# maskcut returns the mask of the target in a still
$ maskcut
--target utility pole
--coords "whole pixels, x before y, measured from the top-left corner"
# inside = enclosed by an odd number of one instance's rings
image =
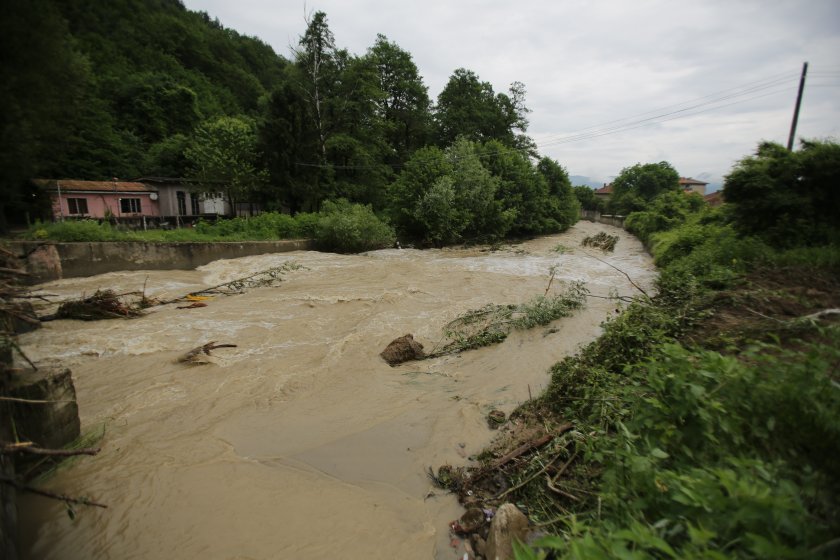
[[[793,151],[793,147],[798,119],[805,82],[808,66],[808,62],[804,62],[803,65],[796,103],[787,147],[789,151]]]

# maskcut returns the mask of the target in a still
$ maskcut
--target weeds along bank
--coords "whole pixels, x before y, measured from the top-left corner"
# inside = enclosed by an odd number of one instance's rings
[[[553,365],[548,391],[519,411],[519,422],[568,427],[528,459],[502,470],[505,491],[482,495],[486,506],[510,500],[524,509],[541,537],[517,550],[518,558],[649,558],[835,558],[840,552],[840,268],[837,231],[817,219],[810,230],[797,229],[785,244],[781,229],[755,227],[758,218],[742,208],[752,200],[738,192],[742,169],[754,170],[762,156],[761,148],[755,157],[744,160],[728,178],[727,189],[737,201],[714,210],[668,193],[627,218],[627,227],[649,245],[661,271],[655,298],[639,298],[619,316],[604,325],[604,334],[578,354]],[[800,211],[807,216],[809,204],[824,204],[814,195],[808,205],[800,199]],[[837,176],[838,165],[821,167],[822,176]],[[771,152],[791,165],[787,153]]]

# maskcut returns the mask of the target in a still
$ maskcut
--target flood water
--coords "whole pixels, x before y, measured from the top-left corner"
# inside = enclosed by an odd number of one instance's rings
[[[217,261],[192,271],[124,272],[39,285],[40,291],[71,298],[106,287],[122,293],[143,288],[153,297],[172,298],[292,261],[305,267],[288,273],[278,287],[252,289],[241,295],[216,297],[204,308],[179,310],[173,305],[157,307],[140,319],[90,322],[56,321],[20,338],[24,352],[35,362],[67,365],[73,372],[84,432],[105,425],[100,455],[82,458],[44,483],[46,489],[107,503],[108,509],[78,507],[76,520],[70,520],[61,503],[29,494],[19,499],[23,558],[78,559],[181,559],[460,558],[463,552],[450,547],[447,523],[462,513],[454,498],[432,488],[424,469],[444,464],[463,465],[493,438],[484,418],[493,407],[509,412],[548,384],[548,367],[599,335],[601,322],[617,308],[614,301],[589,297],[586,308],[548,327],[513,334],[501,345],[390,368],[378,355],[393,338],[410,333],[429,350],[440,341],[444,325],[463,312],[492,303],[520,303],[545,292],[551,266],[558,266],[552,290],[562,289],[566,281],[582,280],[595,295],[638,295],[621,273],[578,250],[582,238],[603,231],[621,236],[613,254],[587,250],[621,269],[647,289],[656,277],[652,262],[637,240],[610,226],[581,222],[565,233],[491,251],[476,249],[427,250],[391,249],[356,255],[297,252]],[[212,363],[195,366],[175,362],[180,353],[211,341],[238,345],[215,351]],[[560,243],[572,251],[564,255],[553,250]]]

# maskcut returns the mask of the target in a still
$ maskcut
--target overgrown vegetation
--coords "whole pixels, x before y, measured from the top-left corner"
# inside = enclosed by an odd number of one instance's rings
[[[839,247],[772,246],[761,230],[745,229],[735,204],[718,210],[695,208],[668,194],[653,198],[649,205],[627,219],[647,241],[661,270],[656,297],[636,300],[620,315],[604,323],[604,334],[578,354],[553,366],[547,392],[517,413],[541,426],[573,425],[512,470],[506,470],[497,490],[482,496],[490,506],[504,499],[524,506],[533,522],[556,535],[537,540],[533,548],[518,547],[517,558],[607,558],[832,558],[838,554],[840,526],[840,394],[837,375],[840,362],[840,265]],[[829,177],[837,170],[831,157],[812,176]],[[815,201],[834,188],[827,180],[816,189]],[[741,177],[742,162],[735,180],[760,181],[762,176]],[[822,153],[838,150],[836,143],[818,147]]]
[[[334,202],[327,202],[320,213],[300,213],[294,216],[277,213],[266,213],[251,217],[241,217],[213,222],[199,221],[194,228],[182,228],[171,230],[130,230],[120,229],[108,223],[94,220],[79,220],[50,223],[37,223],[29,229],[27,236],[31,239],[46,239],[63,242],[98,241],[191,242],[298,239],[305,238],[314,239],[320,249],[341,252],[358,252],[392,246],[395,240],[394,231],[387,223],[376,216],[370,207],[348,203],[345,199]]]
[[[581,282],[572,282],[563,293],[550,295],[537,296],[522,305],[509,305],[489,304],[479,309],[468,311],[447,324],[444,329],[445,341],[441,347],[429,353],[429,357],[438,356],[491,345],[504,341],[513,330],[524,330],[546,325],[555,320],[567,316],[584,305],[588,292]]]

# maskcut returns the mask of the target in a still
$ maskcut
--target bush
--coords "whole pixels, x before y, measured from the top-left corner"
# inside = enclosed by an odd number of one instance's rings
[[[61,242],[89,242],[118,240],[121,233],[115,230],[107,223],[99,223],[97,220],[69,220],[48,224],[37,223],[29,231],[29,237],[36,239],[49,239]]]
[[[318,221],[316,239],[319,248],[344,253],[353,253],[388,247],[394,244],[396,237],[392,228],[377,217],[370,206],[364,206],[357,204],[351,204],[345,200],[325,202]]]

